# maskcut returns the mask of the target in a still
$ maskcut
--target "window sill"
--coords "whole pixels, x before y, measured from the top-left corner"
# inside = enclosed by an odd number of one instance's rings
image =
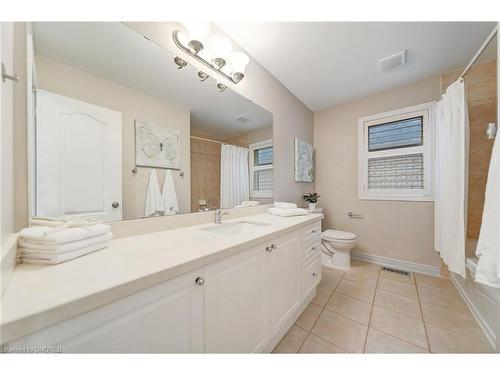
[[[361,200],[378,201],[390,201],[419,202],[434,202],[434,198],[429,196],[409,196],[389,195],[368,195],[364,196],[360,196],[357,198]]]

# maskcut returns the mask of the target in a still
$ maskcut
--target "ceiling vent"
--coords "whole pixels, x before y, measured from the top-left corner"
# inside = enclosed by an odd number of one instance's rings
[[[237,116],[236,117],[235,115],[234,120],[241,123],[245,123],[251,120],[250,119],[250,118],[246,116],[243,114]]]
[[[382,72],[388,72],[396,70],[401,68],[405,66],[407,62],[407,50],[403,50],[395,54],[388,56],[378,60],[379,65]]]

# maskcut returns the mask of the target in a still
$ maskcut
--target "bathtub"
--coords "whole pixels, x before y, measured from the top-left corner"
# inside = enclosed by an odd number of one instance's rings
[[[454,284],[465,301],[487,337],[493,347],[500,352],[500,345],[497,345],[497,337],[500,337],[500,289],[490,287],[474,281],[477,264],[477,258],[474,257],[477,240],[468,240],[467,243],[466,277],[465,279],[459,275],[452,273],[451,278]]]

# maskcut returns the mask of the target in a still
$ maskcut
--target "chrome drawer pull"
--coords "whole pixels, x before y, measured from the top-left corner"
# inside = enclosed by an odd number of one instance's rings
[[[272,252],[273,249],[271,248],[273,247],[267,246],[266,249],[267,252]]]
[[[200,286],[204,285],[205,281],[204,278],[200,277],[198,277],[195,279],[195,283]]]
[[[275,244],[271,244],[271,249],[277,249],[278,246]]]
[[[313,272],[313,277],[317,277],[319,275],[315,272]]]

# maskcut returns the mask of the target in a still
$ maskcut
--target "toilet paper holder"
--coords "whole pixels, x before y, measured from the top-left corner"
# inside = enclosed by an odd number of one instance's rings
[[[354,213],[352,211],[348,211],[347,215],[351,218],[363,218],[363,215]]]

